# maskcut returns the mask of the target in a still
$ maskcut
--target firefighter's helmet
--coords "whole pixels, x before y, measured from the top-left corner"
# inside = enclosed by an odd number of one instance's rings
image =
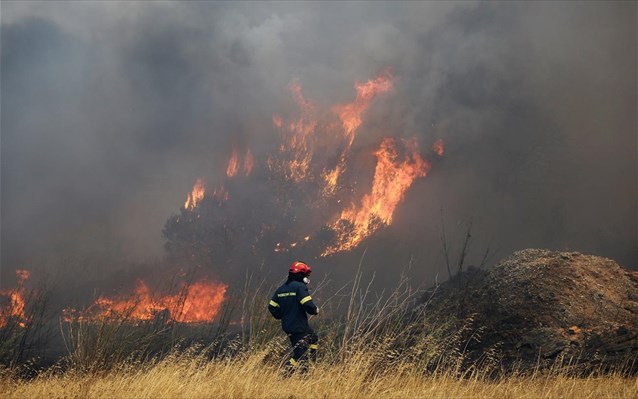
[[[306,264],[304,262],[298,261],[294,261],[296,262],[293,262],[289,270],[289,272],[295,274],[299,273],[303,273],[305,276],[309,276],[312,272],[310,267]]]

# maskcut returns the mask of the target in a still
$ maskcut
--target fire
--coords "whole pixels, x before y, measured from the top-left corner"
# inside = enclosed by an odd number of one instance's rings
[[[298,183],[304,180],[312,180],[312,163],[316,156],[315,152],[318,141],[327,148],[336,148],[338,156],[335,163],[323,165],[321,176],[324,182],[323,196],[331,196],[336,193],[339,179],[346,168],[346,160],[355,139],[357,132],[363,121],[363,114],[369,107],[378,94],[390,91],[392,87],[392,74],[387,70],[385,73],[366,82],[359,82],[355,84],[356,96],[354,102],[337,106],[331,109],[331,115],[337,119],[337,123],[320,123],[318,119],[319,112],[316,106],[303,95],[301,85],[295,81],[289,87],[291,93],[301,112],[299,117],[286,122],[279,114],[273,115],[272,120],[273,124],[279,131],[282,142],[280,146],[281,159],[275,159],[269,158],[268,164],[271,170],[280,172],[285,179]],[[319,126],[325,130],[318,131]]]
[[[355,101],[349,104],[338,106],[335,109],[342,123],[347,143],[347,149],[349,149],[355,138],[357,130],[362,123],[362,115],[370,105],[373,99],[380,93],[387,92],[392,89],[392,77],[390,72],[386,70],[386,73],[364,83],[357,82],[355,86],[357,94]]]
[[[404,194],[416,178],[426,176],[430,168],[430,164],[421,157],[418,151],[418,147],[415,139],[404,142],[407,154],[400,160],[395,140],[391,138],[385,138],[382,142],[380,148],[373,154],[377,157],[377,162],[371,192],[364,196],[359,207],[353,206],[341,212],[340,218],[330,226],[337,234],[336,243],[325,250],[322,256],[326,256],[337,252],[350,250],[358,245],[361,241],[375,232],[381,226],[391,224],[394,211],[403,198]]]
[[[225,296],[227,285],[220,283],[216,283],[196,282],[188,287],[184,302],[180,309],[176,300],[179,298],[172,298],[172,302],[178,310],[174,319],[179,322],[188,323],[208,322],[213,321],[219,312]]]
[[[282,216],[266,223],[255,223],[263,228],[246,239],[259,243],[264,236],[263,226],[270,224],[274,227],[278,221],[290,219],[304,225],[301,229],[295,227],[289,230],[290,237],[278,237],[275,247],[270,240],[266,247],[275,252],[292,252],[306,246],[322,247],[316,251],[323,256],[353,249],[379,229],[391,224],[395,212],[406,192],[417,178],[426,176],[431,167],[430,163],[422,158],[416,140],[382,139],[373,155],[377,159],[372,181],[364,183],[354,181],[355,176],[370,176],[357,170],[350,170],[357,137],[364,126],[366,114],[381,94],[393,92],[394,79],[389,69],[380,75],[366,81],[355,81],[353,101],[321,108],[305,96],[299,81],[294,81],[287,87],[296,106],[296,113],[273,114],[272,123],[279,135],[280,141],[277,149],[263,157],[265,165],[270,173],[269,179],[275,186],[277,194],[292,190],[290,196],[272,199],[282,210]],[[229,178],[241,173],[250,176],[255,165],[251,148],[246,148],[245,153],[233,147],[225,174]],[[186,209],[195,207],[203,196],[203,185],[200,196],[196,196],[197,183],[186,204]],[[230,194],[222,186],[209,195],[220,200],[227,201]],[[438,138],[431,148],[436,155],[442,156],[444,152],[444,141]],[[234,206],[241,207],[243,193],[237,192],[239,200],[223,208],[235,212]],[[358,197],[362,184],[370,184],[370,191]],[[302,216],[304,211],[316,213],[318,217]],[[329,244],[318,237],[335,237]],[[251,234],[253,229],[242,227],[241,231]],[[318,234],[323,230],[330,230],[333,234]],[[218,223],[219,219],[211,218],[211,223]],[[229,185],[228,189],[233,190],[237,185]],[[256,252],[260,246],[252,245]]]
[[[205,190],[204,185],[201,178],[197,178],[195,185],[193,187],[192,192],[188,194],[187,199],[184,206],[185,209],[191,209],[196,207],[199,202],[203,199],[205,194]]]
[[[25,311],[26,300],[25,302],[26,291],[24,284],[30,276],[30,272],[28,270],[20,269],[16,271],[17,288],[13,289],[0,291],[0,297],[8,298],[8,304],[0,307],[0,328],[5,327],[11,319],[15,320],[20,327],[26,327],[27,319]]]
[[[435,142],[432,146],[432,150],[435,151],[438,156],[442,156],[444,153],[444,143],[443,139],[439,139],[435,141]]]
[[[298,183],[303,180],[308,176],[310,165],[313,157],[314,145],[313,147],[312,137],[318,124],[316,114],[316,106],[311,102],[306,100],[302,94],[301,85],[297,82],[293,82],[289,88],[301,111],[300,117],[286,124],[279,115],[273,116],[273,125],[279,129],[282,142],[280,149],[282,156],[282,160],[276,160],[270,165],[272,169],[281,171],[286,179]]]
[[[245,155],[243,169],[246,176],[250,175],[253,169],[254,165],[254,161],[252,151],[248,148]]]
[[[380,76],[364,83],[357,82],[355,86],[357,94],[353,103],[342,105],[335,107],[333,111],[337,114],[341,122],[343,130],[343,137],[345,142],[336,166],[331,170],[324,171],[323,176],[325,184],[324,191],[324,195],[333,195],[336,190],[339,178],[345,169],[346,159],[349,152],[355,139],[357,131],[363,122],[362,115],[369,107],[374,99],[378,94],[390,91],[393,87],[392,76],[389,70]]]
[[[134,294],[126,298],[120,297],[113,298],[105,297],[100,297],[88,308],[77,317],[75,309],[65,309],[65,321],[71,321],[75,319],[92,322],[101,321],[107,321],[115,319],[125,319],[134,322],[138,321],[151,320],[165,312],[168,319],[183,323],[199,323],[212,322],[218,314],[225,297],[227,285],[221,282],[201,281],[188,285],[183,285],[179,293],[174,295],[153,295],[147,284],[143,280],[138,280],[135,289]]]
[[[237,152],[235,148],[233,148],[231,157],[228,163],[227,169],[226,173],[228,177],[232,177],[236,175],[239,169],[238,156]]]

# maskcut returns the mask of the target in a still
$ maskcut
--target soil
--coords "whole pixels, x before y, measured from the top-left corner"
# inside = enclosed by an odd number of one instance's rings
[[[423,300],[426,318],[435,324],[446,325],[446,338],[456,337],[456,351],[467,364],[489,363],[500,368],[534,369],[554,367],[557,362],[582,371],[618,369],[638,371],[638,271],[626,270],[610,259],[573,252],[556,252],[540,249],[528,249],[516,252],[493,267],[486,270],[471,268],[427,293]]]

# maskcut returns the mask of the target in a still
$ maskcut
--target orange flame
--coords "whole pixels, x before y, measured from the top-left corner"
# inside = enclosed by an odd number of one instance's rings
[[[370,192],[358,199],[354,199],[349,207],[343,207],[358,192],[356,182],[341,182],[349,166],[350,154],[365,117],[375,99],[393,89],[393,75],[388,71],[368,81],[355,83],[356,96],[352,102],[320,110],[312,101],[305,98],[300,83],[294,80],[288,88],[299,110],[298,114],[285,118],[278,114],[272,115],[272,122],[281,138],[278,153],[266,155],[265,161],[266,167],[278,177],[290,182],[304,184],[299,187],[305,196],[295,196],[289,202],[304,201],[307,206],[335,216],[336,221],[325,225],[322,220],[310,220],[313,228],[328,228],[334,231],[336,238],[333,244],[324,249],[323,256],[352,249],[380,228],[390,224],[396,208],[415,179],[427,175],[431,165],[421,157],[415,140],[403,141],[402,149],[397,149],[398,142],[390,138],[383,139],[378,150],[374,153],[377,162]],[[251,150],[247,149],[242,162],[234,147],[226,171],[228,177],[235,176],[241,167],[246,177],[252,173],[254,162]],[[285,252],[304,246],[311,236],[305,236],[303,240],[283,240],[274,247],[274,252]],[[228,200],[228,193],[223,186],[212,193],[213,197],[223,200]],[[440,138],[432,146],[433,151],[441,157],[444,151],[444,142]],[[186,207],[196,205],[195,194],[190,194]],[[307,230],[299,233],[312,232]]]
[[[203,199],[205,195],[205,188],[201,178],[198,178],[192,190],[192,192],[187,195],[187,199],[184,205],[185,209],[194,209]],[[214,189],[211,194],[212,197],[220,201],[227,201],[229,198],[229,194],[223,185],[219,187]],[[179,219],[177,221],[179,224]]]
[[[291,180],[297,183],[303,180],[307,177],[310,165],[313,155],[313,146],[311,142],[311,138],[317,125],[317,120],[315,114],[315,106],[311,102],[306,100],[302,94],[301,85],[297,82],[293,82],[289,88],[294,98],[301,110],[301,116],[296,120],[290,122],[286,125],[280,115],[273,115],[273,125],[279,129],[282,140],[280,151],[283,155],[284,159],[280,161],[269,162],[270,169],[279,169],[287,180]]]
[[[0,328],[4,327],[9,324],[9,320],[14,319],[20,327],[26,327],[27,319],[25,311],[25,299],[26,291],[24,287],[24,283],[30,276],[30,272],[24,269],[16,270],[17,287],[14,289],[0,291],[0,297],[8,297],[8,304],[4,306],[0,307]]]
[[[349,149],[353,142],[357,131],[362,122],[362,114],[370,105],[373,99],[380,93],[387,92],[392,89],[392,77],[390,72],[386,70],[386,73],[364,83],[357,82],[355,86],[357,93],[356,99],[353,103],[342,105],[335,108],[335,111],[342,122],[347,141],[347,148]]]
[[[364,196],[360,207],[352,206],[342,212],[338,220],[332,224],[332,228],[337,234],[336,243],[325,250],[322,256],[326,256],[337,252],[350,250],[358,245],[361,241],[375,232],[381,226],[391,224],[394,211],[403,198],[405,192],[412,184],[416,178],[426,176],[431,165],[420,156],[415,138],[405,142],[407,153],[403,160],[398,160],[399,156],[394,139],[386,137],[382,142],[380,148],[373,154],[377,157],[377,162],[371,192]]]
[[[243,169],[246,176],[250,175],[253,169],[254,165],[254,161],[252,151],[248,148],[245,155],[244,160]]]
[[[435,151],[438,156],[442,156],[444,153],[444,141],[443,139],[439,139],[435,141],[435,142],[432,146],[432,150]]]
[[[363,122],[362,117],[363,113],[368,109],[374,99],[378,94],[390,91],[393,86],[391,73],[388,69],[385,73],[364,83],[356,82],[355,86],[357,95],[353,103],[338,106],[333,109],[338,116],[342,124],[344,135],[345,145],[341,153],[336,166],[331,170],[324,172],[323,176],[325,184],[324,195],[331,195],[335,193],[339,178],[345,169],[346,158],[355,139],[357,131]]]
[[[239,169],[238,156],[237,152],[235,148],[233,148],[231,157],[228,163],[227,169],[226,173],[228,177],[232,177],[236,175]]]
[[[187,199],[184,206],[185,209],[192,209],[196,207],[199,202],[203,199],[205,194],[205,190],[204,185],[201,178],[197,178],[196,182],[193,187],[192,192],[188,194]]]
[[[205,281],[196,282],[190,285],[184,285],[179,294],[162,296],[152,295],[146,283],[138,279],[134,294],[127,298],[116,298],[100,297],[85,311],[78,316],[76,310],[68,308],[64,312],[66,321],[79,320],[92,322],[119,319],[126,319],[134,322],[138,321],[151,320],[166,311],[168,319],[184,323],[202,323],[214,321],[224,301],[227,285],[221,282]]]

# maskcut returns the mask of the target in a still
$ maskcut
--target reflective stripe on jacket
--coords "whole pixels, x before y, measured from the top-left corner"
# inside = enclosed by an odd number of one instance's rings
[[[307,314],[313,315],[317,314],[317,307],[313,302],[307,287],[304,283],[294,280],[289,279],[286,283],[277,289],[269,302],[268,309],[275,318],[282,320],[282,328],[287,333],[303,333],[311,330],[308,324]]]

